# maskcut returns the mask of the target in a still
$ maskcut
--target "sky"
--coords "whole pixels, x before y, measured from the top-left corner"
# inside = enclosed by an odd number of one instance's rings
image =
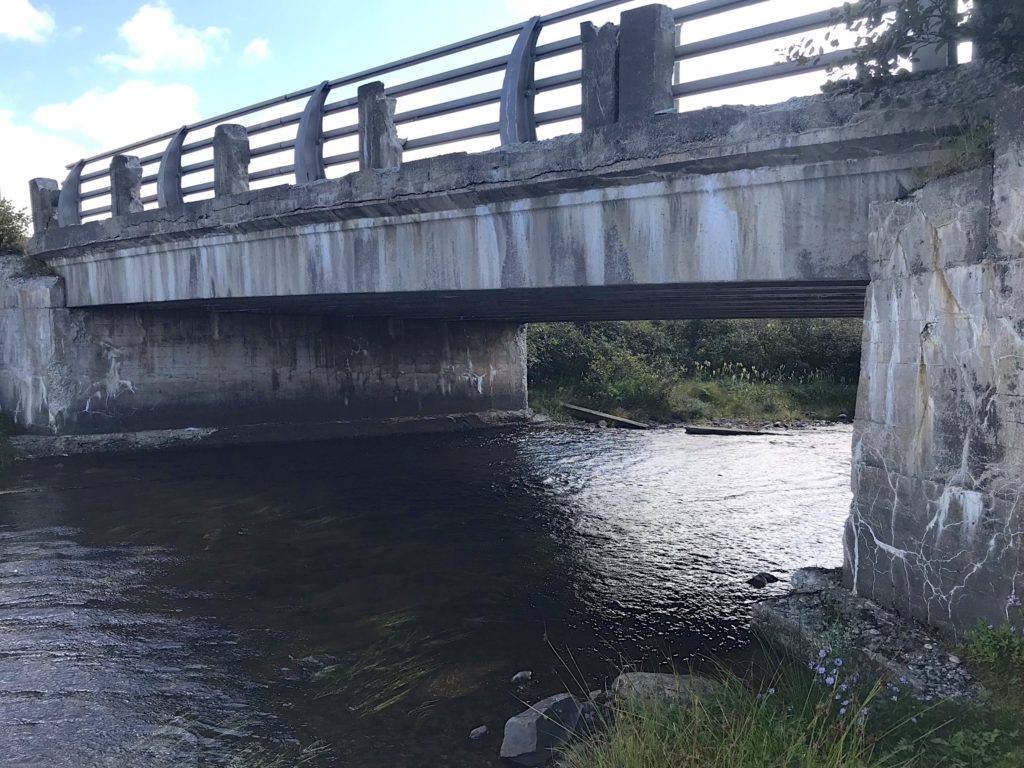
[[[27,181],[33,177],[64,178],[66,165],[82,157],[252,103],[524,20],[575,4],[572,0],[373,0],[293,0],[289,3],[241,0],[0,0],[0,193],[27,207]],[[836,5],[835,0],[765,0],[758,6],[695,23],[683,29],[684,42]],[[742,88],[714,98],[691,99],[684,109],[715,103],[763,103],[818,90],[823,75],[811,73],[783,82]],[[686,63],[685,80],[779,60],[784,40]],[[399,134],[412,137],[496,119],[485,109],[403,127]],[[399,101],[399,111],[482,89],[500,88],[500,75]],[[512,40],[450,59],[445,68],[507,52]],[[537,76],[578,68],[578,54],[541,63]],[[555,91],[538,100],[538,112],[579,100],[577,94]],[[578,33],[578,20],[544,32],[541,42]],[[570,123],[546,127],[541,137],[579,128]],[[385,78],[387,85],[421,75],[426,69]],[[595,15],[598,21],[616,20],[621,8]],[[301,112],[301,101],[268,114]],[[485,144],[471,142],[459,149],[483,149]],[[686,5],[695,0],[678,0],[674,5]]]

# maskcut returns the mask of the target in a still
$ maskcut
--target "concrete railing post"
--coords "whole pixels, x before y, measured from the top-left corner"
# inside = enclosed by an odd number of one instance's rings
[[[920,72],[937,70],[956,64],[956,45],[950,41],[943,41],[939,43],[926,45],[915,52],[911,67],[912,72]],[[957,0],[924,0],[923,5],[927,11],[944,11],[948,13],[956,13]],[[942,27],[942,19],[936,17],[931,20],[931,29],[933,33],[940,34]]]
[[[36,178],[29,181],[30,193],[30,204],[34,233],[40,233],[57,226],[57,210],[59,202],[59,188],[56,180],[47,178]]]
[[[582,60],[581,79],[582,83],[581,104],[582,129],[586,130],[613,124],[618,120],[618,99],[619,29],[616,25],[608,23],[599,28],[590,22],[581,22],[580,29],[582,48]]]
[[[171,139],[162,157],[158,171],[157,186],[158,205],[162,208],[177,206],[183,204],[181,160],[183,143],[188,131],[187,126],[182,126]]]
[[[398,138],[394,117],[396,100],[386,96],[383,82],[376,81],[359,86],[358,93],[359,146],[360,170],[380,170],[401,167],[403,142]]]
[[[650,5],[626,11],[621,14],[618,38],[619,42],[618,69],[618,113],[620,122],[647,118],[654,114],[675,111],[675,101],[672,92],[676,36],[674,16],[670,7],[662,5]]]
[[[323,156],[323,109],[329,89],[329,83],[325,80],[314,90],[307,103],[298,127],[294,152],[294,172],[296,184],[308,183],[325,178],[325,168]]]
[[[517,39],[509,58],[504,77],[499,112],[499,129],[502,146],[536,140],[536,124],[534,112],[534,55],[536,44],[540,31],[540,17],[534,17],[526,23]]]
[[[115,155],[112,159],[110,165],[111,213],[115,217],[131,213],[141,212],[143,208],[141,201],[141,184],[143,169],[139,158],[135,156],[121,155]]]
[[[251,151],[247,131],[244,125],[236,124],[223,124],[216,127],[213,142],[215,195],[221,197],[249,191],[249,165],[251,158]]]
[[[80,199],[81,191],[80,177],[85,164],[85,160],[79,160],[70,170],[60,190],[57,214],[57,223],[59,227],[77,225],[81,223]]]

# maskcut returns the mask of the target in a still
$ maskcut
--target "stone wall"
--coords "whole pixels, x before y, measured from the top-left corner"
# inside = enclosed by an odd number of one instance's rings
[[[43,433],[95,433],[205,426],[339,422],[526,410],[525,329],[510,323],[347,319],[334,316],[182,311],[140,311],[123,308],[70,310],[63,307],[63,286],[57,277],[24,275],[24,264],[8,260],[0,279],[0,409],[28,431]]]
[[[904,200],[873,205],[871,275],[866,308],[862,367],[853,450],[853,505],[846,532],[846,580],[857,593],[955,634],[978,622],[1006,619],[1008,597],[1024,592],[1024,507],[1024,189],[1024,103],[1018,94],[997,115],[994,169],[987,166],[934,182]]]

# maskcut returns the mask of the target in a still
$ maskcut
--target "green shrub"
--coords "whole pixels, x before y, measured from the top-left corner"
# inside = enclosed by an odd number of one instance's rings
[[[11,253],[21,253],[24,249],[29,222],[29,218],[24,209],[17,209],[10,200],[0,196],[0,254]]]
[[[1024,702],[1024,614],[1021,610],[1019,597],[1011,596],[1007,606],[1008,622],[995,625],[982,622],[969,634],[965,649],[967,661],[986,686],[1000,694],[1011,694]]]

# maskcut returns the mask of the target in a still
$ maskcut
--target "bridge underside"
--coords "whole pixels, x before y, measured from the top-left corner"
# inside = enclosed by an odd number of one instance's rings
[[[863,318],[867,281],[850,281],[715,283],[460,291],[436,291],[203,299],[134,305],[136,309],[151,311],[199,311],[328,315],[351,317],[453,320],[497,320],[521,323],[602,320],[752,318]]]

